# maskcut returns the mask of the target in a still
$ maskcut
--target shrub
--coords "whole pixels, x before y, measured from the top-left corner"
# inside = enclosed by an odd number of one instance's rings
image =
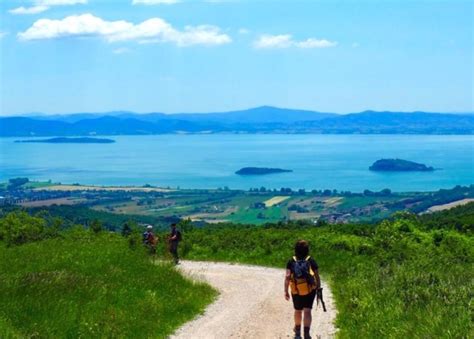
[[[23,211],[18,211],[16,212],[12,212],[0,219],[0,239],[4,240],[7,246],[24,244],[24,243],[41,239],[44,235],[46,223],[44,219],[30,216],[29,214]]]

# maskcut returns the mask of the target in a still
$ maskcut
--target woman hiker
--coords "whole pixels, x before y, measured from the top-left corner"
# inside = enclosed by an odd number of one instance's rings
[[[295,339],[301,339],[301,326],[303,321],[304,333],[304,339],[311,339],[310,330],[312,319],[311,311],[317,291],[321,285],[318,270],[318,266],[315,260],[309,256],[309,244],[306,240],[301,240],[296,243],[294,251],[294,257],[288,261],[286,268],[286,275],[284,285],[284,293],[286,301],[290,299],[290,295],[288,289],[290,286],[294,310],[294,319],[295,325],[294,327]]]

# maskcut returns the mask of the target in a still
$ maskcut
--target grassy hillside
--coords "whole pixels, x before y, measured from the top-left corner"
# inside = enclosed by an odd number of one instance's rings
[[[180,325],[189,320],[202,311],[215,297],[215,292],[203,284],[197,284],[185,279],[169,265],[154,265],[140,246],[130,248],[130,244],[119,235],[103,232],[95,233],[78,229],[60,233],[49,239],[45,232],[48,226],[38,218],[30,218],[24,215],[14,216],[10,215],[0,221],[0,263],[0,338],[53,337],[151,337],[164,338]],[[6,240],[6,218],[19,219],[22,225],[30,225],[32,229],[25,233],[23,229],[18,232],[29,235],[28,241],[36,231],[37,238],[47,238],[19,245]],[[13,237],[19,244],[18,237]]]
[[[474,224],[474,205],[460,207],[458,214],[454,211],[424,217],[420,219],[413,216],[399,216],[396,220],[383,222],[377,226],[345,225],[314,227],[301,225],[269,225],[260,228],[250,227],[245,228],[228,225],[212,228],[188,230],[185,235],[186,240],[182,246],[187,258],[199,260],[217,260],[256,264],[283,268],[286,262],[292,255],[292,249],[296,240],[303,238],[310,241],[313,255],[318,262],[324,278],[329,279],[335,296],[339,313],[337,320],[340,338],[362,337],[367,338],[439,338],[474,338],[474,310],[472,302],[474,298],[474,239],[470,230]],[[458,218],[464,221],[463,232],[455,231],[449,221]],[[434,222],[438,224],[437,230],[432,230]]]
[[[328,225],[321,223],[316,226],[304,222],[272,224],[262,226],[225,224],[196,228],[186,221],[180,224],[185,239],[181,245],[181,254],[188,259],[238,262],[283,268],[291,255],[294,243],[301,238],[309,240],[322,274],[331,284],[339,312],[337,320],[340,338],[474,338],[474,202],[451,210],[420,216],[400,214],[377,225]],[[53,337],[99,336],[118,337],[163,337],[204,308],[216,294],[203,285],[190,283],[170,267],[153,265],[140,245],[139,233],[126,238],[102,231],[97,221],[87,221],[92,229],[86,231],[76,226],[67,231],[60,231],[63,222],[45,212],[32,216],[19,211],[0,217],[0,337],[26,337],[30,336]],[[157,252],[165,254],[166,250],[162,242]]]

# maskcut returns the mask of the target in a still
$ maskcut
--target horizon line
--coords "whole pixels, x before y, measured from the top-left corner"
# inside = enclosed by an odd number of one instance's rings
[[[461,115],[470,114],[474,114],[474,110],[470,111],[444,111],[440,110],[436,111],[426,110],[393,110],[387,109],[383,110],[367,109],[358,111],[342,112],[321,111],[307,108],[292,108],[269,105],[261,105],[247,108],[240,108],[229,110],[219,110],[195,112],[190,111],[186,112],[176,112],[154,111],[134,111],[130,110],[114,109],[106,111],[97,111],[57,113],[34,112],[11,114],[0,114],[0,117],[4,118],[9,117],[29,117],[33,118],[37,116],[67,116],[83,114],[98,115],[104,115],[117,113],[128,114],[146,115],[153,114],[175,115],[188,114],[200,114],[204,115],[209,114],[222,114],[266,108],[271,109],[289,110],[298,111],[305,111],[315,113],[327,114],[344,115],[364,113],[368,112],[383,113],[424,113],[447,114],[457,114]]]

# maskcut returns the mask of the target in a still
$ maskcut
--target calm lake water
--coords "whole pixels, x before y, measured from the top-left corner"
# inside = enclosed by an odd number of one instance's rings
[[[22,176],[37,180],[51,180],[55,182],[106,185],[137,185],[150,184],[164,187],[199,188],[210,188],[225,187],[247,189],[253,187],[279,188],[284,187],[312,189],[334,189],[358,192],[365,189],[376,190],[387,188],[397,191],[424,191],[463,185],[474,184],[474,136],[366,135],[159,135],[155,136],[114,136],[115,144],[54,144],[14,143],[18,138],[0,138],[0,181]],[[440,169],[434,172],[390,173],[369,172],[368,167],[379,158],[400,158],[420,162]],[[233,174],[237,170],[246,166],[290,168],[295,172],[252,177],[243,177]]]

